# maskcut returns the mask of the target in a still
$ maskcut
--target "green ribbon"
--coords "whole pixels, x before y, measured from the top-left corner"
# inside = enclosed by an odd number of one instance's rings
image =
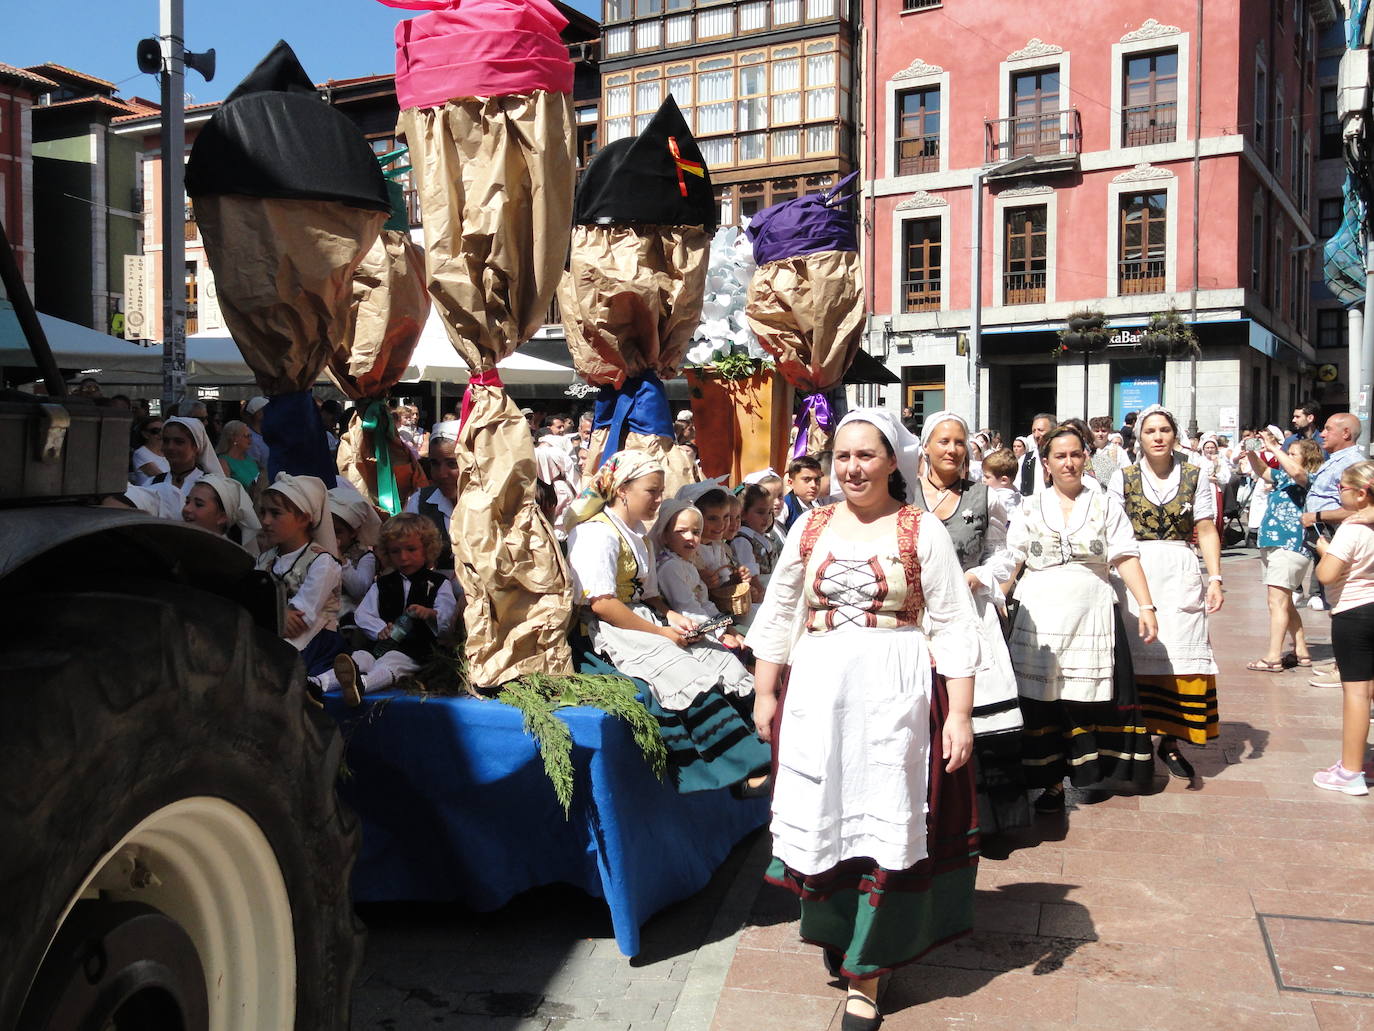
[[[376,462],[377,501],[379,506],[393,516],[399,514],[401,510],[399,491],[391,460],[390,441],[393,434],[393,425],[390,411],[384,400],[371,400],[363,413],[361,422],[363,429],[372,432]]]

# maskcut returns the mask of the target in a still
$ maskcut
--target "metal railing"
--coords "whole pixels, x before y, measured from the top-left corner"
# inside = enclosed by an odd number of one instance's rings
[[[939,171],[939,134],[901,138],[896,141],[896,175],[907,175]]]
[[[903,312],[916,312],[940,309],[941,300],[941,281],[938,277],[903,281]]]
[[[942,6],[943,0],[903,0],[902,11],[910,11],[928,9]]]
[[[1132,295],[1165,292],[1165,259],[1148,258],[1146,259],[1121,259],[1118,263],[1119,295]]]
[[[1075,107],[1061,110],[985,120],[985,163],[992,164],[1025,156],[1048,157],[1066,157],[1080,155],[1082,148],[1081,116]]]
[[[1032,272],[1013,272],[1005,273],[1003,278],[1004,292],[1004,304],[1009,305],[1039,303],[1045,302],[1047,275],[1046,271],[1034,271]]]
[[[1173,101],[1124,108],[1122,114],[1122,146],[1139,146],[1175,142],[1177,135],[1177,104]]]

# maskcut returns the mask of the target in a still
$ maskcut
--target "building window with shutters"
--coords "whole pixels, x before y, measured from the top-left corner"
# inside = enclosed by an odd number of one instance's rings
[[[1317,232],[1320,237],[1329,238],[1337,232],[1343,221],[1343,202],[1341,197],[1332,197],[1319,199]]]
[[[1016,73],[1011,78],[1011,139],[1010,158],[1032,155],[1055,155],[1061,153],[1061,95],[1059,66]]]
[[[1122,145],[1128,147],[1174,142],[1177,134],[1178,94],[1178,50],[1171,50],[1129,55],[1123,58]]]
[[[938,86],[905,91],[898,94],[895,116],[898,132],[895,157],[897,176],[939,171],[941,112],[941,98]]]
[[[1316,339],[1315,344],[1318,349],[1338,348],[1346,346],[1346,311],[1342,308],[1321,308],[1316,313]]]
[[[1165,291],[1167,214],[1167,194],[1163,190],[1154,192],[1126,194],[1120,200],[1120,252],[1118,260],[1118,290],[1120,295],[1156,293]]]
[[[942,260],[941,220],[937,218],[905,220],[902,225],[903,247],[902,312],[937,310],[941,307]]]
[[[1005,241],[1003,281],[1004,291],[1004,303],[1008,305],[1042,303],[1046,300],[1048,261],[1047,210],[1044,204],[1010,209],[1005,214],[1004,237]]]
[[[1323,86],[1320,90],[1319,102],[1320,114],[1319,160],[1339,159],[1343,156],[1342,145],[1342,128],[1337,105],[1337,86]]]

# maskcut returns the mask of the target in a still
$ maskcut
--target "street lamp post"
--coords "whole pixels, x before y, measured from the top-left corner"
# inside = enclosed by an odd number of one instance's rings
[[[180,400],[186,389],[184,199],[184,49],[182,0],[160,0],[160,29],[164,64],[161,79],[161,114],[162,258],[163,328],[162,403],[164,416],[172,415],[172,406]]]

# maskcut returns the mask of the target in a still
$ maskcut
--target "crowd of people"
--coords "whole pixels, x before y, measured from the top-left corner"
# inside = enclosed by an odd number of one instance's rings
[[[1039,416],[1011,443],[947,410],[915,422],[881,408],[853,410],[838,423],[830,451],[745,475],[738,484],[699,475],[689,410],[679,414],[675,447],[685,450],[698,477],[667,497],[665,461],[644,451],[620,450],[591,470],[592,418],[524,412],[533,438],[540,504],[565,548],[573,586],[573,641],[647,684],[646,705],[672,740],[672,781],[680,792],[728,787],[739,798],[771,795],[774,860],[768,877],[801,897],[803,938],[824,945],[830,972],[849,981],[845,1028],[877,1028],[876,978],[970,926],[978,837],[1008,832],[1065,809],[1067,785],[1101,794],[1147,790],[1158,763],[1171,777],[1197,777],[1186,751],[1217,738],[1220,706],[1207,618],[1223,606],[1222,537],[1254,527],[1270,614],[1269,650],[1248,664],[1262,673],[1313,664],[1295,598],[1331,608],[1335,670],[1345,696],[1341,758],[1313,778],[1316,788],[1367,794],[1365,755],[1374,671],[1374,462],[1361,460],[1359,420],[1338,412],[1317,431],[1314,408],[1300,407],[1287,435],[1274,426],[1188,441],[1171,411],[1154,404],[1113,430],[1109,420]],[[459,421],[446,417],[423,431],[419,411],[397,406],[400,439],[424,459],[428,479],[389,520],[352,488],[283,473],[268,481],[256,398],[212,440],[200,412],[136,419],[126,502],[233,539],[284,586],[287,640],[301,652],[316,699],[336,690],[350,704],[423,668],[439,642],[462,635],[463,594],[454,574],[449,524],[457,499]]]

